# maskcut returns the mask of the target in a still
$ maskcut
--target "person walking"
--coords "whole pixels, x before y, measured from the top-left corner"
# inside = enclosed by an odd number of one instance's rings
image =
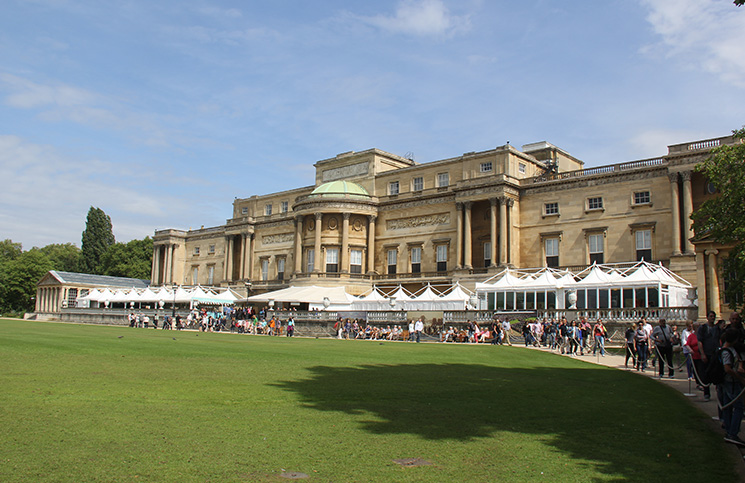
[[[673,355],[672,332],[665,319],[659,319],[659,325],[653,329],[652,337],[658,354],[659,370],[659,378],[663,377],[665,365],[668,365],[668,377],[673,378],[674,372],[673,361],[672,359]]]
[[[423,322],[422,318],[420,318],[416,321],[415,325],[416,343],[420,343],[420,336],[424,328]]]
[[[603,358],[605,355],[604,343],[607,336],[607,331],[602,321],[599,317],[596,323],[593,328],[594,343],[593,352],[594,356],[598,350]]]

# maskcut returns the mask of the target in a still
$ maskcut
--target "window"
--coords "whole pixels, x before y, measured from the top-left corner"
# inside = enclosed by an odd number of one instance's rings
[[[493,169],[493,165],[491,161],[489,162],[485,162],[480,164],[480,172],[482,173],[491,172]]]
[[[448,245],[437,245],[436,250],[436,264],[438,272],[443,272],[447,271],[448,247]]]
[[[339,260],[339,248],[326,248],[326,273],[334,273],[338,272],[339,266],[338,268]]]
[[[651,195],[650,191],[642,191],[640,192],[634,192],[634,202],[633,200],[634,205],[651,204]]]
[[[78,293],[78,289],[76,288],[70,288],[67,293],[67,299],[66,299],[68,308],[69,307],[75,307],[77,297]]]
[[[524,163],[519,163],[518,165],[518,169],[519,173],[524,174],[526,173],[526,164]]]
[[[248,214],[248,207],[242,207],[241,212],[244,215]]]
[[[214,269],[215,269],[214,265],[210,265],[209,267],[208,265],[208,285],[213,285],[214,283]]]
[[[635,232],[636,246],[636,255],[637,261],[645,260],[650,262],[652,259],[652,253],[651,230],[639,230]]]
[[[193,267],[192,272],[192,279],[191,284],[193,285],[197,285],[198,283],[198,267]]]
[[[591,264],[594,263],[600,264],[604,263],[604,234],[592,234],[588,236],[588,242],[589,260]]]
[[[214,254],[215,252],[215,245],[209,245],[209,254]]]
[[[544,206],[544,213],[546,216],[553,215],[558,215],[559,213],[559,207],[558,202],[553,202],[549,203],[545,203]]]
[[[314,263],[315,253],[314,249],[310,248],[306,250],[306,273],[310,273],[314,271]]]
[[[411,273],[421,273],[421,260],[422,248],[418,246],[411,248]]]
[[[394,181],[389,183],[389,195],[395,195],[399,194],[399,181]]]
[[[277,280],[284,280],[285,266],[286,259],[284,258],[278,258],[277,261]]]
[[[289,208],[288,201],[282,201],[281,203],[281,207],[280,209],[281,213],[287,213]]]
[[[363,252],[359,249],[352,249],[350,253],[350,273],[357,274],[362,273],[362,256]]]
[[[195,256],[201,255],[200,254],[200,248],[201,247],[197,246],[195,247],[194,248],[194,252],[193,252]]]
[[[544,242],[546,261],[546,266],[549,267],[555,268],[559,266],[559,238],[547,238]]]
[[[396,275],[397,263],[397,249],[389,249],[387,252],[387,263],[388,269],[387,273],[392,275]]]
[[[424,184],[423,177],[416,177],[414,178],[413,179],[412,186],[412,190],[415,191],[421,191],[423,190]]]
[[[587,209],[590,210],[602,210],[603,208],[603,201],[602,197],[590,197],[587,201]]]
[[[492,261],[491,258],[491,242],[484,242],[483,249],[484,267],[488,267],[490,266]]]
[[[450,186],[449,185],[449,173],[445,172],[447,173],[440,173],[437,175],[438,187],[442,188]]]
[[[266,204],[265,207],[265,216],[270,216],[272,213],[272,204]]]
[[[269,260],[265,258],[261,260],[261,280],[263,281],[267,281],[268,279],[269,264]]]

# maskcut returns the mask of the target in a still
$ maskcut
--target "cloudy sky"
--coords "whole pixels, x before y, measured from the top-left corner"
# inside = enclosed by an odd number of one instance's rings
[[[230,216],[232,199],[313,184],[313,163],[345,151],[377,148],[401,155],[410,152],[422,163],[496,147],[508,141],[514,146],[546,140],[584,160],[587,167],[663,155],[667,145],[726,135],[745,124],[745,8],[734,7],[731,0],[574,0],[568,3],[545,0],[316,0],[236,1],[222,0],[122,0],[4,0],[0,24],[0,238],[22,242],[24,249],[54,243],[79,243],[89,206],[99,207],[111,216],[117,241],[142,238],[162,228],[185,229],[221,225]]]

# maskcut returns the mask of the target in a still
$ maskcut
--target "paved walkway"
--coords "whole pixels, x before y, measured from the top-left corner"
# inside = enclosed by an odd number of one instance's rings
[[[684,395],[688,401],[706,415],[712,430],[725,437],[718,418],[718,407],[716,399],[716,392],[712,388],[712,399],[708,402],[704,400],[703,392],[696,389],[696,381],[688,381],[685,365],[681,368],[677,368],[683,361],[681,353],[675,353],[674,365],[676,369],[674,378],[665,377],[661,379],[658,376],[658,365],[652,369],[648,368],[645,372],[635,371],[631,362],[629,368],[624,367],[625,355],[618,355],[618,350],[623,354],[623,347],[610,349],[616,353],[607,353],[604,358],[598,354],[594,355],[590,353],[583,356],[575,356],[563,355],[567,357],[571,357],[588,362],[627,371],[632,372],[652,378],[677,390]],[[737,469],[742,481],[745,481],[745,448],[740,448],[731,444],[725,444],[728,450],[732,452],[741,463]],[[543,347],[535,349],[561,354],[557,351],[553,351]]]

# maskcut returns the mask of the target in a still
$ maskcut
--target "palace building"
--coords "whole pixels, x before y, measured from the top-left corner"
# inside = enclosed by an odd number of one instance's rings
[[[726,248],[693,237],[690,215],[704,200],[715,194],[702,175],[693,169],[715,146],[736,143],[732,136],[669,146],[666,156],[584,169],[584,162],[546,141],[522,146],[521,150],[509,145],[424,164],[377,149],[344,153],[315,163],[315,181],[312,186],[234,200],[231,218],[222,226],[192,230],[167,229],[155,231],[151,285],[204,285],[230,287],[241,293],[260,293],[295,285],[345,286],[349,293],[361,294],[377,286],[401,284],[413,290],[428,284],[456,284],[471,288],[506,267],[524,268],[551,267],[580,270],[591,265],[643,260],[664,266],[696,287],[699,318],[710,308],[720,313],[726,306],[721,288],[726,281],[718,267]]]

